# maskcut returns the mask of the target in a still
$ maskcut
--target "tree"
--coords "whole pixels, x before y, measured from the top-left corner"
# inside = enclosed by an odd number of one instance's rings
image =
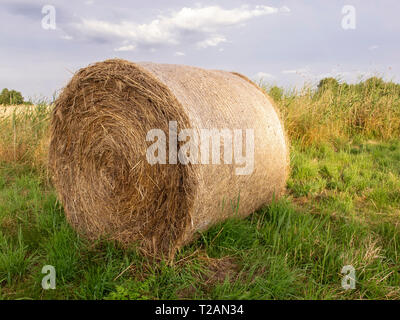
[[[376,77],[372,77],[366,80],[365,79],[364,85],[369,89],[384,89],[386,85],[385,81],[381,78]]]
[[[0,98],[0,104],[7,105],[17,105],[25,103],[23,97],[21,93],[15,90],[9,90],[6,88],[5,88],[1,91]]]
[[[321,79],[318,85],[318,91],[321,92],[327,90],[331,90],[334,92],[336,92],[339,87],[339,83],[337,79],[331,77],[327,78]]]

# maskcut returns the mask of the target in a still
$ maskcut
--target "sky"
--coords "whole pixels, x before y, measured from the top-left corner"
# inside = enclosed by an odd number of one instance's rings
[[[335,77],[351,83],[376,75],[400,83],[400,1],[396,0],[327,0],[240,0],[200,1],[180,0],[124,1],[88,0],[78,1],[0,0],[0,90],[5,87],[21,91],[25,98],[34,100],[51,99],[59,93],[75,72],[89,64],[111,58],[120,58],[129,60],[191,65],[209,69],[217,69],[240,72],[254,80],[290,88],[301,88],[304,84],[315,85],[323,77]]]

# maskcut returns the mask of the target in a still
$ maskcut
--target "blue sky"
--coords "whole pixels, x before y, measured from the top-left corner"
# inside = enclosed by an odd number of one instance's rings
[[[108,1],[104,0],[68,1],[47,1],[0,0],[0,86],[20,90],[26,98],[38,99],[51,96],[66,84],[74,72],[90,63],[116,57],[130,60],[193,65],[206,68],[229,70],[240,72],[255,80],[262,78],[269,83],[289,87],[301,87],[305,82],[315,84],[320,79],[327,76],[338,77],[350,82],[377,74],[383,75],[386,79],[400,82],[400,2],[395,0],[324,1],[308,0],[275,0],[183,1],[179,0],[161,1]],[[55,8],[56,30],[43,28],[42,19],[47,15],[41,11],[46,4]],[[342,28],[342,20],[348,17],[348,11],[342,12],[345,5],[354,7],[355,29]]]

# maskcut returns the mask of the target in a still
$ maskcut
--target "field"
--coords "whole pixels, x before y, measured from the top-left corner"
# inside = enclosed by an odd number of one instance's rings
[[[373,79],[353,86],[325,83],[318,91],[305,88],[300,92],[288,92],[276,87],[265,87],[275,101],[280,111],[291,141],[291,174],[287,187],[287,195],[243,220],[232,219],[214,227],[200,236],[198,240],[183,249],[172,263],[156,263],[138,253],[134,247],[125,251],[115,243],[104,240],[91,243],[79,237],[67,223],[48,176],[46,168],[49,116],[50,106],[42,105],[15,111],[12,106],[0,111],[0,299],[400,299],[400,92],[397,85]],[[56,290],[43,290],[41,284],[44,274],[40,273],[45,264],[54,266],[57,273]],[[354,266],[356,279],[355,289],[345,290],[342,286],[342,268],[348,265]]]

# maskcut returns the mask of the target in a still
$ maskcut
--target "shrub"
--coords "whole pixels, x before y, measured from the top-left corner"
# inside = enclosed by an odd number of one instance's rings
[[[270,88],[268,94],[272,97],[274,101],[280,101],[282,99],[283,95],[283,89],[279,87],[275,86],[274,86]]]

